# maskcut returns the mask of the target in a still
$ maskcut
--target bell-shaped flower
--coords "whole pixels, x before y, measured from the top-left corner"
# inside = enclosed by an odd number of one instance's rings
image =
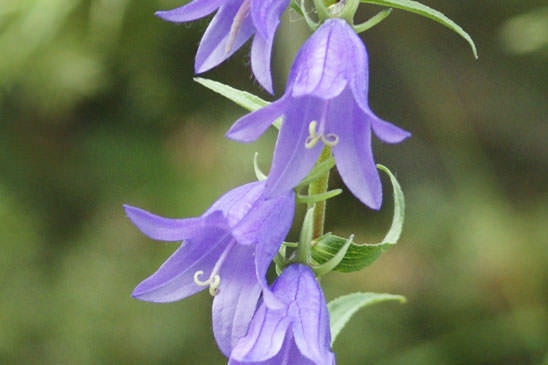
[[[309,267],[301,264],[295,264],[286,268],[272,286],[272,291],[286,306],[282,309],[272,309],[262,304],[258,308],[251,322],[246,336],[240,339],[230,355],[229,365],[241,365],[245,364],[264,365],[330,365],[335,364],[335,357],[330,348],[331,339],[328,308],[321,289],[313,273]]]
[[[250,142],[258,138],[274,120],[283,114],[284,118],[278,138],[265,192],[268,197],[285,193],[297,185],[311,169],[325,145],[331,146],[339,173],[349,190],[363,203],[374,209],[379,209],[382,202],[382,187],[373,157],[371,145],[371,129],[381,141],[388,143],[398,143],[410,136],[408,132],[377,117],[370,109],[367,98],[368,88],[368,59],[365,47],[360,38],[343,19],[329,19],[311,36],[299,51],[291,69],[285,93],[279,100],[238,120],[227,133],[227,137],[240,142]]]
[[[134,289],[132,296],[143,301],[165,303],[179,300],[194,294],[208,287],[213,296],[212,321],[215,338],[222,352],[228,357],[236,341],[245,334],[263,288],[265,301],[272,297],[271,302],[276,303],[277,299],[272,296],[265,278],[268,267],[284,239],[292,223],[295,201],[293,192],[271,199],[264,199],[264,181],[259,181],[238,187],[226,193],[218,200],[200,217],[181,219],[170,219],[154,215],[141,209],[129,206],[124,207],[128,218],[148,237],[163,241],[182,241],[181,245],[161,266],[154,274],[143,281]]]
[[[269,92],[273,93],[270,61],[274,37],[280,21],[280,17],[289,4],[290,0],[194,0],[188,4],[172,10],[155,12],[157,16],[165,20],[178,23],[192,21],[206,16],[217,10],[216,14],[207,29],[200,43],[195,60],[195,73],[201,73],[207,71],[223,62],[242,46],[250,37],[254,35],[251,51],[251,64],[254,75],[261,85]]]

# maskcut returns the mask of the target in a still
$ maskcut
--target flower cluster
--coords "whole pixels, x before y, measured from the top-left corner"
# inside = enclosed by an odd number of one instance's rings
[[[355,197],[372,209],[379,209],[382,201],[381,183],[373,156],[371,144],[372,133],[385,143],[399,143],[411,135],[406,131],[381,119],[372,112],[368,102],[368,56],[364,45],[352,26],[333,12],[333,17],[328,16],[300,49],[291,68],[285,92],[278,100],[239,119],[226,134],[228,138],[241,142],[253,142],[278,118],[283,118],[270,171],[265,179],[232,189],[220,198],[199,217],[180,219],[164,218],[135,207],[125,206],[127,217],[146,235],[154,240],[182,242],[157,271],[138,285],[132,295],[139,300],[162,303],[180,300],[207,288],[213,297],[212,328],[219,348],[232,364],[335,364],[335,357],[331,350],[330,321],[326,301],[315,276],[332,269],[341,261],[344,252],[322,266],[310,256],[312,235],[309,225],[318,224],[318,219],[306,219],[298,243],[284,242],[293,222],[296,198],[295,190],[307,176],[310,191],[320,175],[327,179],[324,171],[319,169],[321,156],[333,156],[342,180]],[[220,64],[252,37],[251,60],[253,74],[266,90],[272,92],[270,60],[273,43],[281,15],[289,5],[289,0],[195,0],[179,8],[155,13],[159,17],[170,22],[188,22],[216,12],[201,41],[196,56],[195,73],[204,72]],[[322,228],[324,213],[314,202],[324,202],[325,190],[319,192],[319,198],[309,195],[307,216],[320,217]],[[273,261],[280,276],[269,286],[266,272]],[[341,1],[336,9],[344,7],[346,2]]]

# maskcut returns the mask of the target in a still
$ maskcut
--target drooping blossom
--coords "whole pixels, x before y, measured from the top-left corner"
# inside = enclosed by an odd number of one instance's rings
[[[200,217],[181,219],[164,218],[131,206],[124,206],[128,218],[148,237],[163,241],[183,241],[179,248],[169,257],[153,275],[143,281],[134,289],[132,296],[143,301],[165,303],[179,300],[194,294],[208,287],[213,296],[212,321],[215,338],[222,352],[228,357],[237,339],[244,335],[254,312],[262,289],[267,301],[272,295],[272,302],[276,305],[277,300],[271,293],[265,278],[268,267],[284,239],[292,223],[294,208],[294,193],[292,192],[268,200],[263,197],[264,181],[260,181],[238,187],[226,193],[218,200]]]
[[[262,86],[271,93],[273,92],[270,62],[273,42],[280,16],[288,6],[290,0],[194,0],[188,4],[172,10],[155,12],[157,16],[165,20],[178,23],[192,21],[206,16],[217,10],[216,14],[207,29],[200,43],[195,60],[195,73],[202,73],[218,65],[228,58],[254,35],[251,51],[251,64],[254,75]]]
[[[330,348],[331,338],[329,320],[329,315],[325,299],[321,289],[310,268],[301,264],[295,264],[286,268],[272,286],[272,291],[286,306],[282,309],[271,309],[261,303],[251,322],[247,335],[239,340],[233,350],[228,365],[242,365],[246,364],[263,365],[335,365],[335,357]]]
[[[250,142],[258,138],[276,118],[283,114],[284,119],[278,138],[265,192],[269,196],[276,196],[284,193],[296,186],[308,173],[321,153],[324,144],[331,146],[339,173],[349,190],[363,203],[374,209],[379,209],[382,202],[382,187],[373,157],[371,145],[371,129],[381,141],[388,143],[398,143],[410,136],[409,132],[379,118],[371,111],[367,100],[368,86],[368,58],[364,44],[348,24],[343,19],[329,19],[311,36],[299,51],[291,69],[285,93],[279,100],[238,120],[227,133],[227,137],[240,142]]]

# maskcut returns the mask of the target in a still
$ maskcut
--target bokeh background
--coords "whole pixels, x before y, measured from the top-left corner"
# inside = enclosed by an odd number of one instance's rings
[[[252,154],[258,150],[262,168],[267,171],[276,134],[270,130],[255,144],[241,145],[222,138],[227,128],[246,111],[193,82],[193,57],[208,19],[185,25],[166,24],[153,16],[153,11],[181,6],[181,0],[2,0],[0,10],[0,364],[95,364],[104,363],[223,364],[210,330],[210,298],[205,292],[177,303],[161,305],[139,302],[129,297],[133,287],[158,267],[177,245],[155,242],[141,235],[124,216],[121,205],[126,202],[166,216],[181,217],[200,215],[222,192],[253,179]],[[545,0],[452,1],[430,0],[425,3],[444,12],[467,30],[477,43],[480,57],[477,61],[465,41],[451,31],[425,18],[399,11],[363,36],[370,54],[370,102],[375,113],[411,131],[414,137],[397,147],[375,143],[375,158],[396,173],[407,197],[406,224],[401,242],[361,273],[329,275],[323,282],[328,299],[356,290],[403,294],[409,299],[405,305],[390,303],[367,308],[358,314],[334,344],[340,364],[548,364],[548,10]],[[390,222],[392,207],[389,186],[381,213],[371,212],[347,193],[329,202],[327,229],[342,235],[355,232],[359,241],[374,242],[382,237]],[[309,34],[302,20],[289,10],[277,37],[273,66],[277,96],[281,94],[294,54]],[[206,76],[267,97],[250,75],[248,46]],[[362,5],[360,20],[374,14],[380,8]],[[342,185],[336,176],[332,186]]]

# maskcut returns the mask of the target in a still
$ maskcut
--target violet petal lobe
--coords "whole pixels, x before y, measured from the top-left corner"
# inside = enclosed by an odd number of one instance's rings
[[[251,0],[251,13],[253,21],[259,35],[266,39],[273,38],[280,21],[281,16],[290,3],[290,0]]]
[[[285,338],[281,349],[275,356],[268,360],[257,362],[242,362],[231,359],[229,360],[228,365],[297,365],[315,365],[315,363],[302,355],[298,349],[293,338],[292,334],[288,334]]]
[[[153,239],[164,241],[180,241],[190,237],[197,231],[203,228],[205,221],[203,217],[197,218],[174,219],[158,216],[139,208],[133,207],[128,205],[124,205],[124,209],[128,218],[132,221],[132,223],[140,229],[144,234]]]
[[[339,136],[339,143],[332,148],[339,174],[347,187],[361,202],[373,209],[379,210],[382,202],[382,187],[373,157],[371,145],[371,122],[353,100],[351,93],[347,90],[337,100],[339,109],[338,117],[334,122],[329,124],[329,131]]]
[[[265,182],[263,181],[255,181],[257,182],[248,183],[233,189],[224,194],[214,203],[211,206],[204,214],[204,216],[213,214],[217,211],[222,212],[222,213],[230,227],[234,227],[239,224],[263,193]]]
[[[283,114],[286,106],[283,98],[260,109],[246,115],[235,122],[226,134],[226,137],[233,140],[245,143],[254,141],[262,134],[266,131],[266,130],[279,116]]]
[[[207,28],[201,41],[196,55],[195,66],[195,73],[202,73],[207,71],[221,63],[229,57],[237,50],[252,36],[255,31],[252,20],[249,14],[243,19],[239,29],[236,33],[230,31],[234,22],[234,18],[241,5],[241,0],[229,0],[220,8]]]
[[[273,294],[268,286],[266,279],[266,275],[270,264],[280,248],[280,245],[288,234],[292,224],[295,207],[295,195],[293,191],[277,199],[273,199],[275,204],[270,203],[267,207],[268,213],[259,225],[255,255],[256,276],[263,290],[263,299],[266,305],[272,308],[279,308],[283,306],[279,299]]]
[[[194,294],[206,288],[197,284],[195,280],[196,271],[203,271],[203,277],[207,279],[221,255],[232,238],[227,231],[213,227],[202,230],[197,236],[185,241],[181,245],[160,267],[156,272],[137,286],[132,293],[133,298],[145,301],[163,303],[176,301]]]
[[[390,143],[394,144],[399,143],[411,136],[411,133],[389,122],[383,120],[377,117],[371,113],[369,117],[372,123],[372,127],[375,134],[380,140],[386,143]]]
[[[248,330],[247,335],[239,340],[231,354],[230,360],[246,362],[259,362],[266,361],[270,359],[280,352],[287,330],[290,325],[290,319],[286,315],[286,310],[281,310],[275,311],[269,310],[262,304],[256,311]]]
[[[317,364],[331,364],[334,360],[334,356],[329,350],[331,342],[329,315],[323,293],[315,277],[307,267],[299,267],[302,271],[299,282],[299,288],[296,293],[295,304],[292,309],[294,315],[293,328],[295,341],[300,353]]]
[[[185,5],[171,10],[163,11],[157,11],[155,15],[166,21],[175,22],[186,22],[195,20],[207,16],[221,6],[227,0],[195,0]]]
[[[221,280],[217,295],[214,297],[212,309],[212,321],[213,329],[216,341],[221,351],[225,356],[229,357],[233,347],[236,344],[237,340],[245,335],[254,312],[261,292],[261,288],[255,275],[255,266],[252,258],[254,250],[252,246],[246,246],[236,245],[230,252],[226,259],[227,264],[223,266],[220,272]]]
[[[306,139],[309,134],[309,123],[321,117],[321,111],[313,97],[303,97],[292,101],[288,106],[283,123],[278,136],[274,153],[272,164],[266,184],[265,193],[266,197],[274,197],[286,193],[294,187],[303,179],[313,166],[320,154],[323,147],[320,142],[311,148],[306,148],[305,143]]]
[[[257,33],[253,39],[251,50],[251,65],[253,73],[258,82],[270,93],[273,94],[272,78],[271,73],[271,56],[273,44],[273,36],[268,38],[264,38]]]

